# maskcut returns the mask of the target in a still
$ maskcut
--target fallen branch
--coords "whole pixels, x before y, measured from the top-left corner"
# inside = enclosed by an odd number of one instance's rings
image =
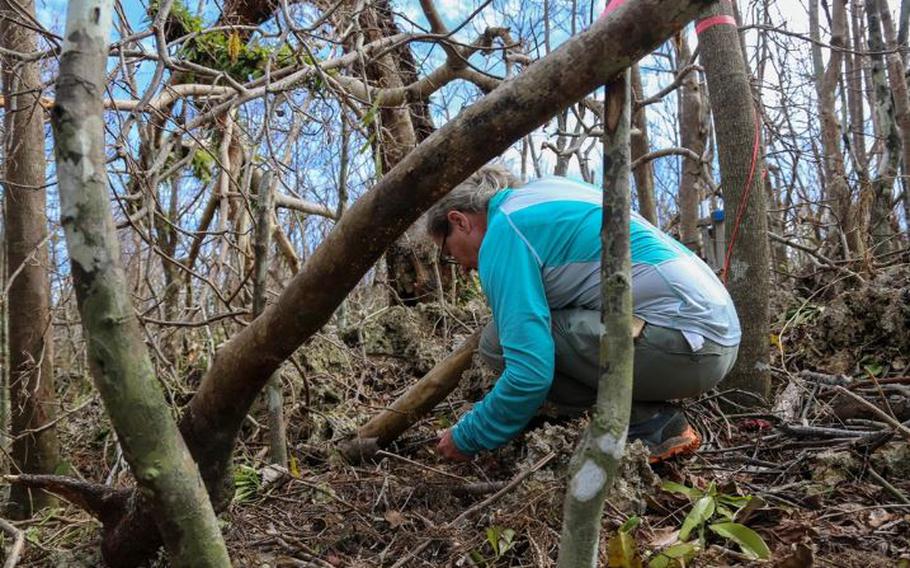
[[[13,545],[9,548],[9,552],[2,568],[14,568],[17,564],[23,552],[25,543],[25,533],[14,526],[6,520],[0,519],[0,528],[14,539]]]
[[[124,505],[132,491],[125,489],[115,489],[99,483],[92,483],[66,476],[54,475],[19,474],[3,476],[3,480],[12,484],[19,484],[32,488],[40,489],[52,493],[89,512],[103,523],[110,520],[114,520],[122,514]]]
[[[430,371],[389,407],[361,427],[354,438],[341,444],[338,449],[351,463],[367,459],[396,439],[418,420],[429,412],[450,393],[458,384],[464,371],[470,366],[473,354],[477,348],[482,330],[478,329],[461,344],[453,353],[433,367]]]
[[[866,407],[871,411],[897,430],[905,439],[910,440],[910,428],[900,422],[892,416],[882,410],[862,397],[852,392],[841,386],[833,387],[839,392],[846,395]]]

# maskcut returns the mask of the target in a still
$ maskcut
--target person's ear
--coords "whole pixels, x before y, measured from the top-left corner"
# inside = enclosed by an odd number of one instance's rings
[[[469,223],[466,215],[462,212],[453,210],[448,212],[447,217],[450,224],[453,228],[458,228],[463,231],[467,231]]]

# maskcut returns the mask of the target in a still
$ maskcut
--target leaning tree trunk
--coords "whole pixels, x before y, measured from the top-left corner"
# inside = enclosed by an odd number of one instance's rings
[[[71,0],[68,6],[66,32],[56,89],[57,97],[52,113],[60,191],[61,213],[76,294],[82,320],[93,377],[122,446],[125,457],[141,489],[139,498],[151,509],[174,566],[230,567],[230,563],[216,518],[197,469],[181,437],[156,378],[139,327],[119,259],[119,249],[109,202],[104,147],[103,94],[112,8],[111,0]]]
[[[60,461],[58,440],[54,423],[57,406],[54,387],[50,288],[48,278],[48,231],[46,213],[44,129],[44,111],[39,102],[42,90],[37,61],[21,62],[17,57],[3,57],[3,92],[5,100],[6,156],[6,214],[8,275],[13,278],[9,291],[9,384],[13,462],[16,469],[28,473],[53,473]],[[2,0],[0,4],[0,48],[29,53],[36,51],[34,32],[25,17],[35,18],[34,1],[28,0],[21,3]],[[11,489],[7,514],[14,518],[28,518],[34,510],[52,504],[53,498],[42,491],[32,491],[16,484]]]
[[[728,251],[724,265],[724,274],[743,328],[743,335],[736,364],[724,383],[724,387],[739,388],[767,398],[770,391],[769,346],[769,251],[766,203],[762,186],[763,159],[760,123],[755,109],[731,5],[725,0],[715,4],[707,10],[701,21],[715,24],[701,30],[699,36],[701,59],[707,79],[717,141],[719,161],[724,190]]]
[[[424,141],[350,208],[274,303],[220,349],[181,421],[181,432],[198,465],[215,504],[224,504],[226,474],[236,438],[246,414],[273,372],[306,340],[328,321],[339,305],[394,240],[429,207],[478,168],[569,105],[577,101],[664,42],[707,6],[706,0],[642,0],[622,5],[613,16],[597,22],[588,30],[567,40],[561,47],[468,108]],[[135,566],[154,554],[161,538],[151,529],[151,509],[138,499],[125,500],[126,508],[106,522],[102,549],[110,566]]]

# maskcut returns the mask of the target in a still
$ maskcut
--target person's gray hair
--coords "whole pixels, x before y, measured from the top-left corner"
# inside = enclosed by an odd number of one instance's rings
[[[490,164],[482,167],[433,205],[426,214],[426,229],[428,234],[432,236],[440,236],[447,235],[450,229],[447,213],[454,210],[464,213],[474,213],[485,212],[492,196],[503,189],[520,187],[523,183],[507,168],[500,164]]]

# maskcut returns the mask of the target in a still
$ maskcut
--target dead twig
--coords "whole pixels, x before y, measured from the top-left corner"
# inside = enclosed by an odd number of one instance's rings
[[[4,519],[0,519],[0,529],[10,535],[14,540],[13,545],[9,548],[9,552],[2,568],[14,568],[17,564],[23,552],[25,543],[25,536],[24,532],[20,530]]]
[[[875,470],[873,468],[869,467],[867,471],[880,485],[900,501],[901,503],[910,505],[910,499],[902,492],[882,476]]]
[[[866,407],[871,411],[897,430],[905,439],[910,440],[910,429],[892,416],[860,396],[840,386],[833,387],[839,392],[855,400]]]

